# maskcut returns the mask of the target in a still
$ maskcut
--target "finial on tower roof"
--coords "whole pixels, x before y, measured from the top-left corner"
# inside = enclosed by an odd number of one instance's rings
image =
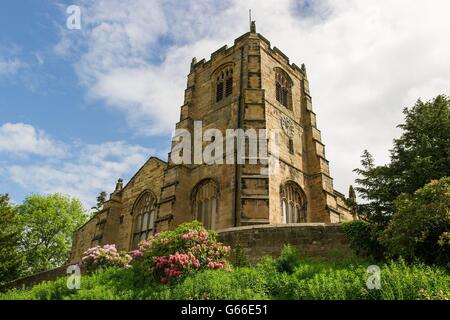
[[[250,31],[252,33],[256,33],[256,22],[254,21],[251,22]]]
[[[305,64],[303,63],[301,66],[301,70],[302,70],[304,75],[306,76],[307,73]]]
[[[121,178],[119,178],[116,185],[115,192],[117,192],[123,189],[123,179]]]
[[[191,71],[197,62],[197,58],[195,57],[193,57],[191,63]]]

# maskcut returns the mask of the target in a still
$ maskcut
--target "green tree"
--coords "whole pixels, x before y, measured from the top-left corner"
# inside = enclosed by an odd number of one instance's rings
[[[36,195],[28,196],[18,208],[20,223],[23,229],[21,242],[26,261],[27,269],[24,274],[30,274],[53,268],[61,265],[65,263],[69,257],[71,246],[73,232],[88,219],[79,200],[58,194],[44,196]]]
[[[106,201],[107,197],[107,193],[104,191],[103,191],[97,196],[96,201],[97,199],[97,206],[95,207],[90,208],[98,211],[102,210],[103,206]]]
[[[349,207],[354,218],[357,217],[358,214],[357,209],[358,203],[357,205],[357,200],[356,193],[352,185],[350,185],[349,188],[349,197],[346,199],[346,203],[348,207]]]
[[[393,210],[393,202],[397,195],[397,190],[394,189],[392,183],[392,169],[388,166],[375,166],[373,157],[366,149],[361,158],[362,169],[357,169],[353,170],[360,176],[355,181],[358,185],[355,189],[360,195],[365,202],[358,205],[358,213],[361,218],[372,223],[377,226],[385,226],[388,222]]]
[[[413,195],[405,194],[401,195],[395,202],[395,206],[396,212],[381,238],[381,242],[387,249],[390,256],[397,257],[402,257],[410,261],[418,257],[428,263],[438,263],[446,265],[450,262],[450,246],[444,241],[450,231],[450,177],[445,177],[439,180],[434,180],[417,191]]]
[[[358,212],[365,219],[376,224],[382,228],[386,227],[391,218],[394,211],[394,200],[403,193],[411,195],[417,190],[433,179],[438,179],[450,175],[450,98],[440,95],[427,102],[417,101],[413,108],[404,108],[405,122],[398,126],[403,132],[400,138],[394,140],[394,145],[391,151],[391,163],[381,166],[375,166],[373,158],[367,150],[362,154],[362,168],[354,170],[360,176],[356,180],[358,186],[356,190],[366,202],[360,205]]]
[[[16,210],[11,204],[7,194],[0,194],[0,284],[16,279],[20,276],[23,265],[23,257],[20,251],[20,228],[17,219]]]
[[[450,99],[441,95],[426,103],[419,100],[413,108],[409,109],[404,109],[405,119],[405,123],[398,126],[403,130],[402,136],[398,139],[394,139],[394,147],[391,153],[391,162],[390,166],[395,173],[396,185],[400,188],[402,193],[412,194],[417,190],[432,180],[441,178],[446,176],[450,176]]]

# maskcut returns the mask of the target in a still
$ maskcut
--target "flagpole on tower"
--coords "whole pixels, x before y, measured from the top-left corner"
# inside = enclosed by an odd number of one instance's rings
[[[249,27],[251,28],[252,19],[251,21],[252,18],[251,17],[251,9],[249,9]]]

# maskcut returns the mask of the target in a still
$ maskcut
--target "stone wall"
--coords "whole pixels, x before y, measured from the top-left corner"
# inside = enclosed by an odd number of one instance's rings
[[[70,265],[65,265],[60,267],[42,272],[29,276],[17,279],[0,287],[0,292],[9,290],[9,289],[26,287],[27,288],[42,282],[47,281],[52,281],[63,276],[67,276],[67,269]]]
[[[265,255],[278,256],[282,249],[284,244],[290,244],[299,250],[301,254],[312,257],[331,258],[350,256],[352,253],[347,240],[339,224],[308,223],[306,224],[261,225],[241,227],[225,229],[219,231],[219,240],[235,249],[241,251],[249,261],[254,262]]]

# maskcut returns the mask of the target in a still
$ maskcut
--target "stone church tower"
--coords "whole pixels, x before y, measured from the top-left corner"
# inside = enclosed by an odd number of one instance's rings
[[[213,53],[208,61],[193,59],[187,81],[184,101],[176,128],[186,130],[195,136],[195,121],[202,121],[202,130],[217,129],[225,136],[226,129],[256,129],[279,130],[278,150],[279,169],[276,174],[262,174],[267,164],[251,162],[247,154],[245,164],[174,164],[172,149],[167,162],[152,157],[124,187],[121,180],[102,210],[75,233],[71,260],[75,262],[86,248],[99,244],[114,243],[121,249],[130,250],[137,246],[139,241],[158,231],[172,229],[184,222],[196,219],[203,222],[207,228],[216,230],[246,225],[323,222],[330,223],[353,219],[346,205],[344,195],[334,190],[321,134],[316,125],[316,115],[312,109],[312,101],[305,67],[290,63],[289,58],[256,31],[256,25],[252,23],[251,30],[235,40],[232,47],[225,46]],[[192,158],[197,156],[193,142],[191,153]]]

